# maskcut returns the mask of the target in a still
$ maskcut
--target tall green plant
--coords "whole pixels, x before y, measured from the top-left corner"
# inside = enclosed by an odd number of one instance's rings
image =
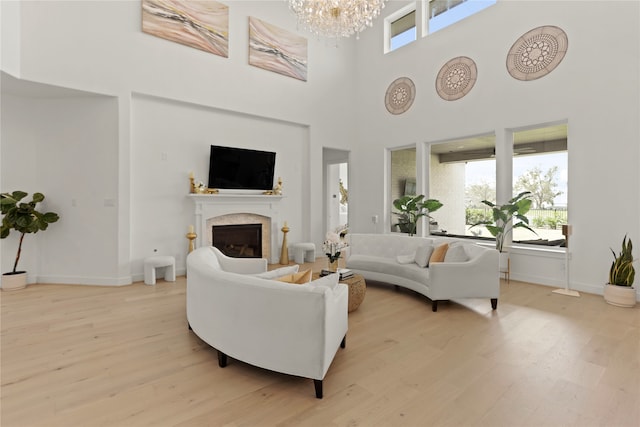
[[[490,234],[496,238],[496,248],[499,252],[503,252],[504,243],[509,232],[515,228],[524,228],[532,232],[537,235],[535,231],[530,228],[528,219],[525,215],[530,210],[532,203],[530,197],[532,192],[524,191],[511,199],[505,204],[501,205],[497,205],[487,200],[483,200],[482,203],[488,206],[492,209],[492,213],[493,221],[484,220],[472,225],[472,227],[481,225],[485,225]]]
[[[410,235],[414,235],[416,232],[418,219],[424,216],[431,218],[430,213],[434,212],[444,205],[441,202],[435,199],[430,199],[424,200],[425,196],[423,195],[414,196],[406,195],[393,201],[393,205],[399,212],[392,212],[399,216],[397,225],[399,226],[401,231],[408,233]]]
[[[635,270],[633,266],[632,245],[631,239],[627,239],[626,234],[623,239],[621,252],[616,257],[616,253],[611,249],[614,259],[611,266],[609,274],[609,284],[620,286],[625,286],[630,287],[633,285],[635,276]]]
[[[49,224],[58,221],[59,217],[57,213],[51,212],[42,213],[36,210],[36,205],[44,200],[45,196],[41,193],[34,193],[31,202],[21,202],[28,194],[21,191],[15,191],[11,193],[4,193],[0,194],[1,212],[3,216],[0,231],[0,238],[4,239],[10,235],[10,231],[14,230],[21,234],[16,257],[12,273],[17,273],[17,266],[20,258],[22,245],[25,234],[36,233],[42,230],[46,230]]]

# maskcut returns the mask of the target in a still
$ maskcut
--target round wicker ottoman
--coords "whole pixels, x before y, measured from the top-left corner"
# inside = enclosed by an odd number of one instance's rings
[[[340,280],[340,284],[341,283],[347,284],[349,289],[348,304],[348,313],[356,310],[364,300],[366,292],[366,284],[365,280],[363,276],[355,273],[352,277],[346,279]],[[316,279],[320,277],[320,273],[313,273],[313,279]]]

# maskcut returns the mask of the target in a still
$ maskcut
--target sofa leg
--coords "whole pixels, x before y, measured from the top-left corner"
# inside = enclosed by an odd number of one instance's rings
[[[394,285],[395,291],[398,292],[400,288],[398,285]]]
[[[219,367],[223,368],[226,367],[227,363],[227,355],[225,354],[220,351],[218,351],[218,359]]]
[[[316,398],[321,399],[323,398],[323,381],[321,380],[313,379],[314,383]]]
[[[432,310],[433,312],[437,312],[438,301],[434,300],[433,302],[432,300]]]
[[[188,330],[192,331],[192,328],[189,322],[188,324]]]
[[[497,298],[493,298],[492,300],[491,298],[491,305],[493,310],[496,310],[497,308],[497,304],[498,300]]]
[[[341,342],[340,347],[344,349],[346,346],[346,334],[343,338],[343,340]]]

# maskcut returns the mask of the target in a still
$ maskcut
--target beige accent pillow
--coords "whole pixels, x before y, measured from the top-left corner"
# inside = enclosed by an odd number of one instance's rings
[[[288,283],[297,284],[301,284],[310,283],[312,276],[312,272],[310,268],[301,272],[295,273],[277,278],[275,280]]]
[[[429,263],[438,262],[444,262],[444,261],[449,244],[445,243],[438,246],[434,249],[429,261]]]

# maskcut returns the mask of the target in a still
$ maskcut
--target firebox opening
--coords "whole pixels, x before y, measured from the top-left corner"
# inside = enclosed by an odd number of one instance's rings
[[[242,258],[262,258],[262,224],[237,224],[235,225],[214,225],[212,228],[212,244],[226,255],[231,257]]]

